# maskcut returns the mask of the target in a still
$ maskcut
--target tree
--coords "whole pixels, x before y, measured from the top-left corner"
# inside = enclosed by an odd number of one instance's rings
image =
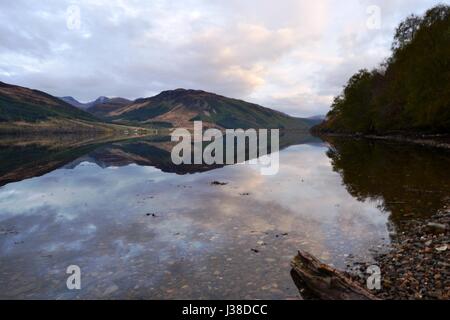
[[[379,70],[361,70],[350,78],[340,95],[336,97],[332,105],[326,121],[318,128],[327,131],[372,133],[407,132],[441,132],[450,133],[450,5],[439,5],[430,9],[421,17],[414,15],[408,16],[396,29],[392,46],[392,56],[384,61]]]
[[[392,51],[396,51],[402,49],[409,43],[413,40],[415,35],[419,29],[422,22],[422,18],[413,14],[408,17],[402,22],[400,24],[395,31],[394,40],[392,44]]]

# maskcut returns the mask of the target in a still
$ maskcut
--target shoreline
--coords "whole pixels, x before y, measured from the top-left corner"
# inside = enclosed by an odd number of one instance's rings
[[[321,132],[317,132],[311,131],[311,135],[319,137],[325,136],[335,137],[354,138],[359,139],[361,138],[368,139],[386,141],[390,141],[402,143],[406,143],[415,144],[423,146],[450,150],[450,134],[436,134],[432,135],[420,134],[396,134],[378,135],[370,134],[370,135],[354,133],[341,133]]]
[[[450,300],[450,209],[425,219],[414,219],[401,222],[406,228],[392,236],[391,249],[387,252],[379,252],[374,254],[375,264],[381,268],[381,290],[371,292],[379,298],[389,300],[397,299],[404,300],[416,299],[435,300]],[[361,262],[355,262],[353,270],[346,271],[347,274],[361,285],[365,287],[367,275],[366,271],[370,264]]]
[[[155,129],[111,123],[103,122],[93,122],[74,119],[63,119],[53,118],[48,120],[33,123],[31,122],[0,122],[0,136],[11,135],[57,135],[80,134],[101,134],[110,133],[133,134],[146,134],[155,132]]]
[[[292,269],[291,275],[303,299],[310,300],[356,300],[450,300],[450,209],[446,210],[426,219],[414,219],[401,222],[404,230],[398,232],[391,236],[391,242],[389,251],[373,248],[373,262],[355,260],[344,269],[335,269],[330,265],[325,264],[310,254],[300,250],[291,262]],[[368,289],[368,269],[378,267],[380,271],[380,289]],[[333,285],[325,285],[330,279],[334,279]]]

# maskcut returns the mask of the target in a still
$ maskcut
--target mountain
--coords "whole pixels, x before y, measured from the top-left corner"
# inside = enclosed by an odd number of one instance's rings
[[[87,104],[79,102],[79,101],[74,98],[70,96],[67,96],[58,98],[69,104],[80,109],[85,110],[89,107]]]
[[[100,118],[105,118],[107,114],[115,111],[123,107],[132,103],[133,102],[129,100],[124,98],[116,97],[118,98],[111,98],[101,97],[94,101],[95,102],[90,103],[86,110],[88,112]]]
[[[326,119],[326,115],[316,115],[306,118],[306,120],[313,126],[315,126],[321,123]]]
[[[96,100],[87,103],[83,103],[70,96],[60,97],[60,99],[79,109],[87,111],[92,114],[98,117],[102,118],[106,114],[110,112],[114,111],[130,103],[133,102],[127,99],[118,97],[119,98],[110,98],[103,96],[98,97]]]
[[[154,127],[170,128],[175,127],[192,127],[194,121],[199,120],[203,121],[205,127],[213,127],[221,129],[232,128],[278,128],[307,130],[317,122],[312,119],[295,118],[281,112],[266,108],[259,105],[199,90],[191,90],[181,89],[165,91],[153,97],[139,99],[132,102],[123,98],[116,98],[100,97],[94,101],[84,104],[69,96],[57,98],[43,92],[22,87],[1,83],[0,90],[0,122],[13,124],[16,130],[18,126],[34,131],[42,129],[62,131],[66,130],[76,131],[83,126],[73,120],[91,122],[89,126],[94,127],[94,123],[99,124],[99,119],[117,124],[136,125],[148,125]],[[0,130],[5,131],[9,127],[2,125]]]
[[[78,109],[63,101],[46,93],[40,91],[18,86],[7,84],[0,81],[0,122],[15,122],[19,121],[28,122],[34,122],[46,120],[53,118],[64,119],[75,119],[89,121],[98,121],[95,117],[88,113]]]
[[[139,130],[139,128],[134,128],[116,125],[103,122],[93,115],[77,108],[59,98],[50,95],[44,92],[23,87],[0,82],[0,133],[30,133],[41,132],[64,133],[101,132],[122,132],[125,130]]]
[[[149,124],[166,127],[192,127],[192,121],[202,120],[205,127],[228,128],[291,128],[307,130],[311,125],[310,121],[300,118],[295,118],[283,113],[251,103],[199,90],[176,89],[162,92],[154,97],[138,99],[131,103],[111,112],[104,114],[105,118],[111,121],[125,123],[134,123]]]
[[[306,119],[315,120],[324,120],[326,117],[326,115],[316,115],[314,116],[309,117]]]

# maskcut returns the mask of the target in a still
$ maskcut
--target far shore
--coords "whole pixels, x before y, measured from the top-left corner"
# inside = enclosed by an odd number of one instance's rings
[[[99,122],[93,122],[70,119],[55,119],[32,123],[30,122],[0,122],[0,135],[36,135],[56,134],[60,135],[71,134],[101,134],[110,133],[130,135],[140,135],[153,134],[158,130],[154,129],[127,125]]]

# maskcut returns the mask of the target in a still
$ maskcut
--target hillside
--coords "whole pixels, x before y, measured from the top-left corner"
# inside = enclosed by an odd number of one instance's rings
[[[57,98],[43,92],[0,82],[0,122],[36,122],[46,120],[53,118],[62,119],[73,119],[89,121],[98,121],[95,117],[64,102]]]
[[[185,127],[192,127],[194,121],[199,120],[203,121],[205,127],[226,128],[271,128],[308,130],[312,125],[317,124],[317,119],[309,119],[295,118],[288,115],[259,105],[198,90],[190,90],[180,89],[163,92],[153,97],[136,100],[132,102],[126,99],[101,97],[92,102],[84,104],[69,96],[60,98],[54,97],[43,92],[22,87],[0,83],[0,131],[14,131],[18,128],[28,131],[59,131],[96,130],[96,127],[108,125],[100,121],[118,124],[166,128]]]
[[[311,125],[311,120],[291,117],[283,113],[263,107],[259,105],[198,90],[175,89],[177,90],[165,91],[153,97],[137,100],[132,103],[105,115],[107,119],[117,122],[150,124],[168,127],[191,127],[194,120],[202,120],[207,127],[228,128],[283,128],[308,129]]]
[[[361,70],[349,80],[341,95],[336,97],[325,122],[313,130],[326,132],[376,134],[405,133],[450,133],[450,5],[438,5],[425,13],[422,17],[411,15],[399,25],[396,31],[392,48],[392,56],[379,68],[371,71]]]
[[[101,122],[98,118],[87,112],[81,110],[61,100],[61,99],[40,91],[18,86],[7,84],[0,81],[0,133],[24,133],[47,132],[61,133],[92,132],[106,132],[115,131],[120,132],[128,130],[140,130],[139,128],[127,127]]]

